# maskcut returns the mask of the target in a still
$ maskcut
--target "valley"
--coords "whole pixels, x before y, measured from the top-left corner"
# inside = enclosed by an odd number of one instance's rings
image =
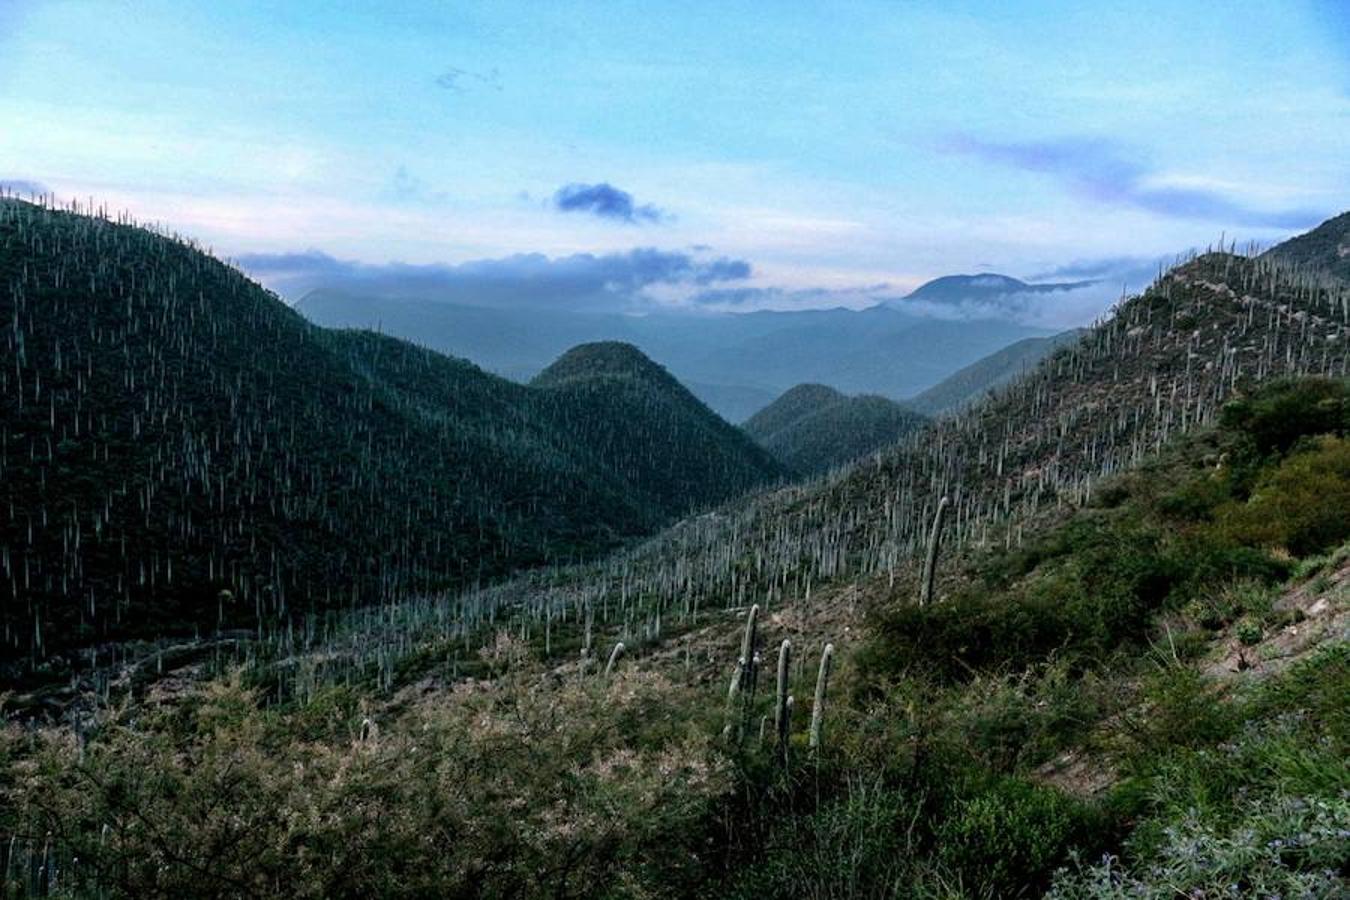
[[[10,203],[0,206],[13,368],[4,375],[8,722],[0,736],[4,886],[12,894],[377,895],[604,896],[1156,896],[1225,878],[1247,890],[1335,895],[1347,858],[1344,768],[1350,398],[1350,288],[1314,263],[1220,247],[1191,255],[1097,325],[1031,364],[992,362],[993,370],[1025,369],[933,419],[814,384],[795,389],[738,431],[632,345],[608,341],[571,348],[524,387],[387,336],[320,329],[188,243],[95,216]],[[854,450],[812,434],[865,436],[858,402],[882,406],[882,433]]]

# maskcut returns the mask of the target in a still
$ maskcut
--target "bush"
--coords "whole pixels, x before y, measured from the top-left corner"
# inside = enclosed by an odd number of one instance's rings
[[[973,893],[1002,897],[1043,889],[1073,848],[1097,849],[1106,837],[1100,817],[1084,803],[1052,789],[1014,778],[1001,778],[957,805],[938,830],[937,859]]]
[[[1277,467],[1257,478],[1250,499],[1243,503],[1233,501],[1221,507],[1216,514],[1215,530],[1225,540],[1236,543],[1283,548],[1298,557],[1331,550],[1350,537],[1350,440],[1324,435],[1281,462]]]
[[[1162,844],[1147,864],[1131,866],[1109,855],[1093,866],[1077,866],[1059,873],[1048,897],[1058,900],[1162,900],[1180,897],[1289,897],[1326,898],[1343,896],[1345,885],[1341,871],[1350,858],[1350,802],[1345,797],[1307,798],[1282,795],[1245,802],[1235,817],[1217,825],[1190,815],[1167,829]]]
[[[1249,449],[1262,456],[1275,452],[1286,452],[1303,436],[1324,434],[1345,435],[1350,428],[1350,385],[1347,381],[1318,378],[1282,379],[1263,384],[1255,395],[1230,402],[1221,412],[1220,420],[1222,427],[1243,437],[1244,449]]]

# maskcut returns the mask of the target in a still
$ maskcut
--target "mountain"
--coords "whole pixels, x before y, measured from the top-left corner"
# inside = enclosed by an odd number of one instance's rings
[[[375,333],[317,328],[242,274],[183,241],[124,224],[9,200],[0,202],[0,318],[5,324],[6,363],[0,376],[0,629],[6,658],[39,661],[48,650],[115,636],[288,619],[292,614],[434,588],[471,585],[522,567],[588,556],[667,521],[780,477],[780,466],[634,351],[568,354],[533,388],[487,374],[471,363]]]
[[[1311,270],[1320,270],[1343,281],[1350,281],[1350,212],[1346,212],[1323,223],[1311,231],[1288,240],[1267,251],[1267,256]]]
[[[690,498],[700,498],[706,505],[716,498],[709,489],[743,491],[778,478],[783,472],[774,459],[737,429],[715,415],[671,375],[631,345],[614,341],[582,345],[567,352],[529,383],[537,395],[548,399],[540,408],[558,431],[567,435],[597,468],[615,475],[649,508],[668,510],[688,509]]]
[[[990,391],[1023,374],[1059,347],[1076,340],[1084,333],[1080,330],[1072,330],[1047,338],[1028,338],[1012,344],[962,369],[925,391],[905,401],[906,406],[928,417],[960,409],[980,399]]]
[[[925,283],[900,300],[892,301],[892,305],[901,306],[907,301],[927,301],[945,304],[956,304],[972,301],[990,300],[1016,294],[1049,294],[1088,287],[1096,283],[1091,281],[1050,283],[1029,283],[1008,276],[992,273],[981,273],[974,275],[954,275],[940,277]]]
[[[989,316],[963,316],[964,320],[940,319],[885,305],[865,310],[831,309],[783,312],[721,313],[655,313],[641,316],[545,309],[528,310],[454,304],[423,295],[390,294],[369,288],[319,288],[300,299],[295,308],[317,325],[368,328],[419,342],[444,353],[468,358],[490,371],[527,381],[569,347],[589,341],[629,342],[666,368],[723,417],[738,422],[798,383],[825,383],[847,393],[873,393],[899,400],[922,391],[963,367],[1020,339],[1049,336],[1052,331],[999,317],[992,307]]]
[[[747,421],[742,428],[792,471],[810,474],[822,473],[889,445],[922,426],[925,418],[892,401],[875,395],[847,396],[824,385],[804,384],[791,389]]]

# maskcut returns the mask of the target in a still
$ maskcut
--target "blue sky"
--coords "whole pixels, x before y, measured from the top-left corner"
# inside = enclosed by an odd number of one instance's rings
[[[1228,236],[1270,242],[1350,207],[1350,16],[1339,0],[1273,2],[980,2],[382,3],[0,0],[0,181],[44,186],[61,196],[93,197],[196,236],[286,291],[307,282],[284,266],[322,259],[371,272],[391,262],[456,271],[523,260],[522,284],[546,285],[550,263],[609,265],[648,249],[727,276],[716,284],[685,276],[643,284],[641,302],[679,306],[735,295],[738,308],[871,302],[947,273],[992,270],[1019,276],[1091,270],[1134,279],[1157,258]]]

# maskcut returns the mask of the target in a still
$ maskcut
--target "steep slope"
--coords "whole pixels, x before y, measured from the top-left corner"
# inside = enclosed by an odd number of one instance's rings
[[[782,476],[783,468],[732,425],[717,417],[680,383],[629,343],[603,342],[574,347],[530,382],[542,401],[538,414],[548,418],[560,432],[569,434],[592,464],[628,484],[645,505],[663,508],[709,505],[728,495],[746,491]]]
[[[778,473],[764,454],[690,398],[680,407],[682,436],[700,429],[725,441],[664,444],[664,464],[682,477],[622,458],[598,459],[580,422],[595,430],[614,405],[588,410],[586,391],[534,390],[485,373],[472,364],[376,334],[318,329],[236,271],[182,241],[103,219],[0,201],[0,312],[7,355],[0,386],[0,632],[7,661],[36,662],[53,649],[110,637],[235,623],[276,622],[325,605],[349,605],[412,590],[477,583],[517,568],[592,554],[687,510],[727,498]],[[622,401],[624,434],[638,455],[670,438],[669,401],[647,402],[635,396]]]
[[[1267,251],[1267,256],[1314,271],[1322,271],[1344,281],[1350,281],[1350,211],[1325,222],[1311,231],[1288,240]]]
[[[794,471],[806,474],[818,474],[883,448],[924,425],[923,417],[884,397],[866,395],[849,397],[822,385],[801,385],[789,391],[744,424],[745,431],[778,459]]]
[[[905,405],[918,412],[930,416],[957,410],[980,399],[990,391],[1023,374],[1056,349],[1079,338],[1083,332],[1072,330],[1047,338],[1028,338],[1012,344],[962,369],[925,391],[905,401]]]

